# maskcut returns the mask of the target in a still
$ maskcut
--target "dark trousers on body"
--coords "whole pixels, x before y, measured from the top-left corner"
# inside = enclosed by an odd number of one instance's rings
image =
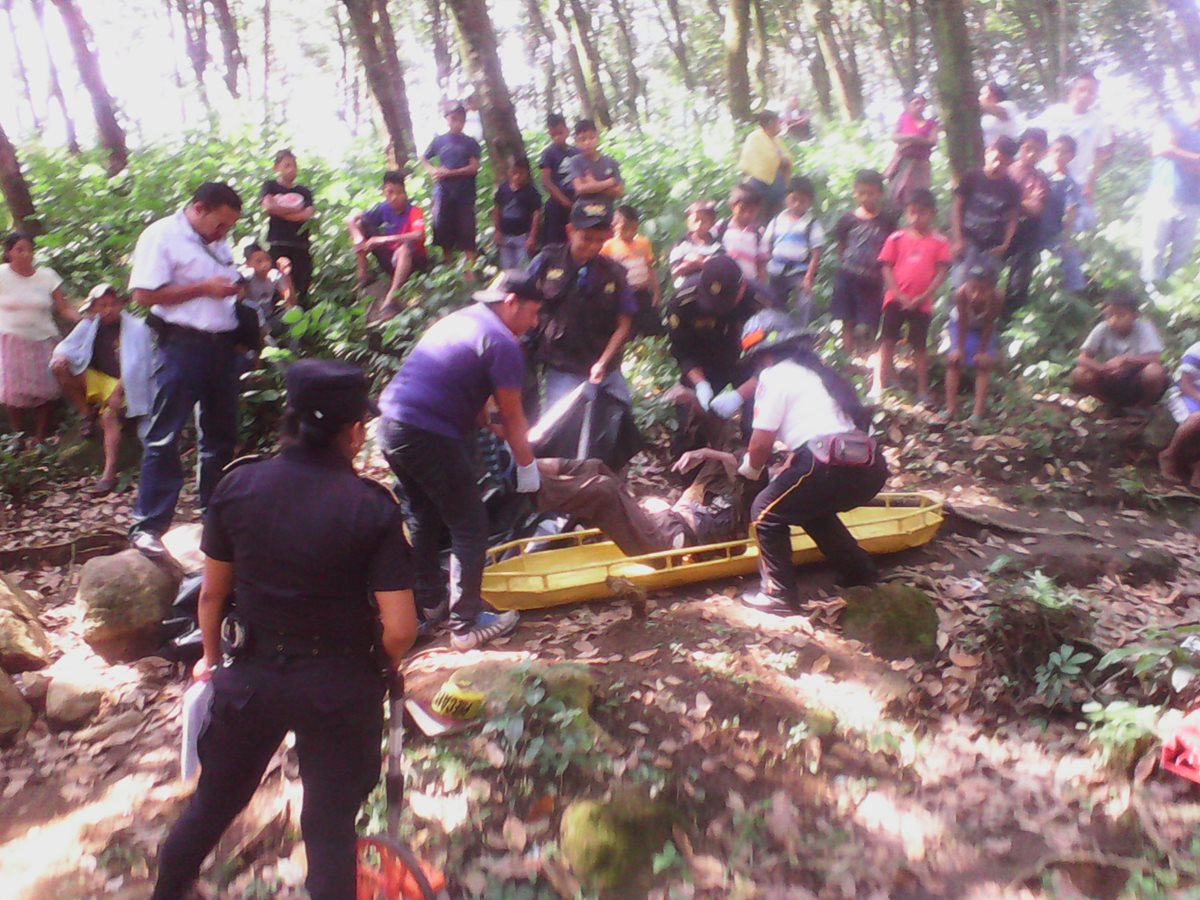
[[[144,449],[133,530],[162,535],[170,526],[185,477],[179,451],[179,438],[198,406],[199,480],[199,504],[205,509],[225,466],[232,460],[238,433],[238,368],[232,333],[219,335],[169,327],[157,345],[156,391]]]
[[[410,506],[409,528],[414,560],[414,594],[420,612],[430,612],[449,596],[450,627],[457,632],[468,629],[482,608],[481,587],[488,540],[488,519],[469,452],[464,442],[385,418],[379,431],[383,454],[399,480]],[[449,586],[439,563],[442,531],[449,530],[452,553]]]
[[[286,257],[291,263],[290,279],[300,306],[307,308],[307,299],[313,275],[313,262],[309,246],[296,245],[272,244],[270,250],[271,257],[278,264],[279,260]]]
[[[760,556],[761,591],[797,604],[797,578],[791,550],[791,525],[803,527],[844,581],[863,582],[873,580],[876,569],[868,553],[859,546],[837,514],[866,504],[882,489],[888,474],[883,455],[877,451],[872,465],[862,467],[834,466],[818,462],[806,447],[794,452],[788,466],[772,479],[756,498],[750,510]]]
[[[384,683],[370,655],[323,658],[241,658],[213,674],[214,697],[210,722],[198,741],[201,770],[196,791],[161,847],[154,900],[170,900],[185,897],[203,862],[235,817],[250,801],[269,762],[288,731],[294,731],[303,791],[301,825],[308,862],[307,888],[314,900],[353,900],[356,894],[356,816],[362,803],[380,778]]]
[[[1041,242],[1035,240],[1019,243],[1015,240],[1007,258],[1009,269],[1003,305],[1003,318],[1006,322],[1028,302],[1033,274],[1040,260],[1041,250]]]

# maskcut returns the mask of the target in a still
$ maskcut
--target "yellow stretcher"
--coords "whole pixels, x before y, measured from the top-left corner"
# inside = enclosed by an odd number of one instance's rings
[[[483,597],[497,609],[535,609],[614,596],[629,588],[624,584],[614,590],[612,579],[622,579],[647,592],[756,572],[758,555],[754,540],[747,539],[627,557],[596,529],[523,539],[491,547],[483,577]],[[943,520],[941,502],[921,493],[881,493],[871,504],[840,514],[858,543],[872,554],[887,554],[918,547],[932,540]],[[815,562],[824,558],[811,539],[801,528],[792,528],[793,559],[797,564]]]

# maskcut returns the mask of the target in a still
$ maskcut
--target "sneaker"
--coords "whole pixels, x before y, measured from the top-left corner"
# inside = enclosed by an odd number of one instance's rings
[[[133,531],[130,537],[131,546],[150,559],[158,559],[166,556],[167,552],[159,536],[144,530]]]
[[[799,609],[784,598],[772,596],[761,591],[744,594],[741,598],[741,603],[748,608],[756,611],[780,615],[799,615]]]
[[[422,612],[421,620],[418,625],[418,638],[428,638],[441,631],[445,626],[448,617],[449,605],[448,599],[444,599],[431,610]]]
[[[454,650],[463,651],[475,649],[495,639],[508,634],[515,630],[520,620],[519,613],[513,610],[501,613],[491,612],[480,612],[468,630],[451,634],[451,645]]]

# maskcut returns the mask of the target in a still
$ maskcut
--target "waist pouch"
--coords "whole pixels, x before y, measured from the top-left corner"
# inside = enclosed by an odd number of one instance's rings
[[[875,461],[876,443],[873,438],[861,431],[853,431],[839,434],[816,437],[807,442],[806,446],[817,461],[827,465],[855,467],[867,467]]]

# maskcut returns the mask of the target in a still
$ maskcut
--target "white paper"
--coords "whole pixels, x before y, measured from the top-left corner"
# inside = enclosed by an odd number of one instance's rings
[[[211,681],[195,681],[185,693],[182,700],[182,735],[180,761],[181,779],[186,782],[192,780],[199,770],[198,741],[209,721],[213,699],[213,689]]]

